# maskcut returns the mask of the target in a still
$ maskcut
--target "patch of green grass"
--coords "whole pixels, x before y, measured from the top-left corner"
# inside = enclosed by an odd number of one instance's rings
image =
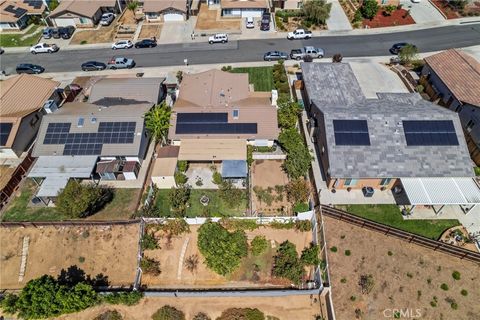
[[[222,199],[221,200],[218,194],[218,190],[206,189],[192,189],[191,191],[189,203],[190,207],[186,210],[186,217],[199,217],[203,216],[208,217],[215,217],[234,216],[243,215],[247,205],[247,201],[245,199],[238,208],[229,208]],[[169,189],[160,189],[157,194],[156,201],[156,207],[159,212],[159,216],[169,217],[174,215],[171,211],[168,199]],[[200,198],[205,194],[210,200],[208,206],[203,206],[200,202]]]
[[[14,47],[31,46],[37,43],[41,35],[40,33],[42,26],[35,25],[29,29],[25,34],[14,34],[4,33],[0,34],[0,47]]]
[[[338,206],[341,208],[353,214],[385,225],[390,226],[435,240],[439,238],[444,231],[452,227],[460,225],[459,221],[455,219],[427,220],[403,220],[398,206],[394,205],[349,205],[347,206]]]
[[[480,167],[474,167],[474,171],[476,176],[480,176]]]
[[[229,72],[236,73],[249,73],[249,83],[254,85],[254,91],[270,91],[274,89],[273,74],[273,67],[248,67],[246,68],[234,68]]]
[[[112,201],[107,204],[102,210],[96,213],[89,217],[89,219],[100,220],[111,220],[130,219],[135,212],[136,207],[137,203],[141,190],[139,189],[125,189],[115,189]]]

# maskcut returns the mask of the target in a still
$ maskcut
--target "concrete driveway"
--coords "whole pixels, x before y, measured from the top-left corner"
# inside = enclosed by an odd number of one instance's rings
[[[347,16],[344,11],[338,0],[328,0],[327,2],[332,4],[329,20],[328,18],[326,22],[327,24],[328,30],[333,31],[339,31],[352,30],[352,27]]]
[[[428,0],[423,0],[419,3],[413,3],[409,0],[401,0],[401,5],[402,3],[404,9],[406,10],[410,9],[410,13],[412,18],[414,19],[417,24],[440,22],[446,21],[445,20],[442,15],[433,6]]]
[[[191,36],[193,31],[193,26],[191,21],[183,21],[173,22],[174,21],[165,23],[164,22],[158,43],[163,44],[173,43],[177,43],[192,42]]]

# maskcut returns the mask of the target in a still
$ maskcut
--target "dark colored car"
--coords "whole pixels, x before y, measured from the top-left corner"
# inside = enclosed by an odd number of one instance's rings
[[[415,49],[416,47],[416,46],[409,43],[403,42],[401,43],[397,43],[392,46],[389,51],[393,54],[399,54],[399,53],[402,49],[408,45],[412,45]]]
[[[106,64],[101,62],[93,61],[89,61],[82,64],[81,67],[83,71],[93,71],[102,70],[106,69]]]
[[[3,54],[4,53],[4,49],[0,47],[0,54]]]
[[[263,13],[260,26],[260,30],[263,31],[269,31],[270,29],[271,18],[271,14],[269,13]]]
[[[135,43],[135,48],[152,48],[157,46],[156,40],[150,39],[144,39]]]
[[[17,64],[16,70],[17,74],[27,73],[28,74],[39,74],[45,71],[46,70],[42,67],[38,65],[30,64],[19,64],[18,66]]]
[[[71,26],[66,26],[68,27],[64,27],[58,28],[58,33],[60,38],[65,39],[70,39],[73,34],[75,31],[75,27]]]
[[[264,54],[264,60],[267,61],[283,60],[287,60],[288,58],[288,54],[284,52],[275,51],[271,51]]]
[[[60,37],[59,29],[57,28],[52,28],[51,31],[51,37],[55,39],[59,39]]]

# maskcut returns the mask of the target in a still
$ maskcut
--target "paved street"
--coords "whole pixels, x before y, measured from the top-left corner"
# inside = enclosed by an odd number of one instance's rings
[[[388,50],[394,42],[407,41],[416,44],[421,52],[427,52],[441,50],[456,47],[466,47],[480,44],[480,24],[471,24],[469,25],[453,26],[396,33],[368,35],[315,37],[310,40],[300,41],[290,41],[285,39],[252,40],[232,41],[226,44],[209,45],[208,43],[193,43],[162,45],[152,49],[141,49],[119,50],[113,53],[111,49],[102,48],[87,50],[81,50],[60,51],[54,54],[45,54],[33,55],[28,52],[22,53],[4,53],[1,57],[0,67],[8,73],[12,73],[18,63],[32,63],[39,64],[46,68],[46,72],[55,72],[78,71],[82,62],[90,60],[106,61],[114,55],[134,58],[138,67],[171,66],[184,64],[184,59],[188,59],[188,64],[197,64],[245,62],[260,61],[266,51],[279,50],[290,52],[291,49],[307,45],[317,46],[325,49],[327,58],[338,52],[347,57],[360,57],[388,55]]]

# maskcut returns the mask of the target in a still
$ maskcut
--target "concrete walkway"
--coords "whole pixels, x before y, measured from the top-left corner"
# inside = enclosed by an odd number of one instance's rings
[[[424,0],[419,3],[413,3],[409,0],[402,0],[400,2],[405,10],[410,10],[410,14],[417,24],[432,23],[442,23],[446,20],[439,11],[428,1]]]
[[[330,0],[326,2],[333,4],[332,5],[329,18],[326,22],[329,31],[348,31],[353,29],[350,23],[348,18],[338,0]]]

